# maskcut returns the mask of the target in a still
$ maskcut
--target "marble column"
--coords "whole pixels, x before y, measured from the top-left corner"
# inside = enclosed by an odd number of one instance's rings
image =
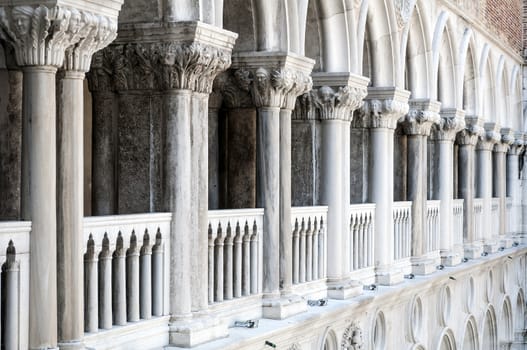
[[[310,74],[314,61],[306,58],[293,55],[282,56],[266,52],[258,53],[242,53],[233,57],[233,67],[238,70],[236,74],[241,78],[239,83],[245,90],[250,90],[253,101],[258,110],[257,137],[257,206],[264,209],[264,247],[263,286],[264,298],[263,313],[265,318],[282,319],[304,311],[306,306],[299,297],[292,294],[292,243],[291,220],[291,112],[294,107],[296,98],[311,88]]]
[[[414,99],[409,101],[409,111],[402,121],[403,130],[407,137],[407,200],[412,201],[412,270],[414,274],[424,275],[434,272],[439,262],[439,251],[427,251],[427,247],[432,242],[428,242],[427,229],[427,148],[428,138],[432,126],[440,121],[439,111],[440,107],[440,103],[426,99]]]
[[[64,274],[59,268],[59,280],[57,280],[57,220],[59,229],[65,221],[77,231],[61,242],[66,244],[63,257],[71,258],[79,247],[78,238],[78,211],[82,217],[82,185],[78,187],[77,180],[82,184],[82,176],[70,172],[66,175],[73,186],[62,188],[59,197],[63,199],[64,190],[69,192],[74,203],[71,212],[57,211],[57,181],[56,104],[55,77],[57,68],[85,58],[74,55],[87,47],[94,49],[108,38],[103,36],[116,31],[117,15],[122,2],[97,2],[94,8],[98,8],[111,18],[82,10],[88,6],[83,0],[76,4],[80,9],[61,7],[54,3],[49,3],[45,6],[23,6],[25,2],[18,2],[19,6],[0,7],[0,36],[11,43],[15,50],[17,62],[24,69],[23,88],[23,155],[22,178],[22,218],[32,221],[30,274],[29,309],[29,349],[57,348],[57,324],[62,332],[61,323],[64,317],[77,324],[65,331],[78,341],[77,332],[83,333],[83,315],[78,303],[82,306],[82,302],[74,291],[57,316],[58,304],[65,302],[57,299],[57,286],[65,275],[73,279],[67,281],[80,285],[68,285],[68,289],[75,289],[82,293],[83,287],[79,272],[82,265],[82,254],[78,250],[78,255],[72,258],[72,270]],[[72,109],[61,109],[62,113],[74,113],[66,117],[73,119],[61,124],[61,142],[66,143],[78,135],[79,127],[67,123],[78,118],[78,110]],[[72,161],[62,144],[60,162]],[[68,56],[64,61],[65,50],[72,45],[76,47],[73,57]],[[104,22],[95,37],[90,36],[99,22]],[[71,100],[78,100],[78,92],[73,90]],[[77,77],[75,73],[70,87],[75,88]],[[63,181],[65,173],[60,171],[59,175]],[[74,163],[72,168],[83,164]],[[81,137],[75,141],[82,143]],[[67,309],[68,315],[61,313]],[[68,151],[76,153],[77,149]],[[82,161],[82,145],[80,147]]]
[[[459,264],[463,255],[463,237],[454,237],[452,215],[453,217],[452,207],[454,195],[454,142],[457,132],[465,128],[464,111],[455,109],[445,109],[440,112],[441,118],[440,122],[432,130],[431,139],[435,141],[438,155],[437,169],[434,169],[435,178],[434,180],[433,199],[441,201],[440,206],[440,216],[441,220],[440,227],[440,252],[442,264],[446,266],[453,266]]]
[[[220,92],[213,89],[213,92],[210,94],[208,104],[208,186],[208,208],[214,210],[220,208],[220,150],[219,121],[219,114],[223,99]]]
[[[392,211],[393,199],[393,165],[394,132],[398,120],[407,113],[409,109],[408,100],[410,93],[404,90],[400,90],[392,87],[374,87],[368,89],[368,94],[361,112],[365,123],[370,127],[371,149],[371,164],[369,184],[369,201],[376,204],[375,247],[376,282],[383,285],[391,285],[401,282],[403,278],[401,270],[394,265],[393,215]]]
[[[351,266],[350,238],[349,234],[350,178],[350,124],[353,117],[353,111],[360,107],[367,92],[366,87],[369,79],[347,73],[315,73],[313,76],[315,89],[310,92],[310,99],[317,112],[317,116],[321,121],[321,204],[328,206],[327,226],[328,284],[328,294],[331,298],[340,299],[345,299],[362,293],[362,284],[358,281],[351,282],[350,278]]]
[[[116,22],[108,26],[112,19],[100,17],[99,22],[83,23],[82,30],[88,34],[73,48],[69,48],[66,53],[62,78],[58,82],[59,88],[57,122],[58,137],[57,148],[58,153],[57,166],[57,249],[58,281],[58,330],[59,348],[64,349],[84,349],[82,341],[84,334],[84,305],[83,270],[84,264],[83,253],[86,248],[83,229],[84,207],[84,152],[83,148],[84,140],[83,124],[84,120],[84,75],[89,69],[93,53],[109,44],[116,36],[117,26]]]
[[[500,247],[510,248],[512,244],[512,240],[507,238],[506,234],[510,232],[510,219],[507,213],[506,203],[507,195],[506,191],[507,171],[507,152],[515,140],[512,130],[508,128],[503,128],[500,130],[501,134],[501,142],[495,143],[493,155],[493,187],[494,191],[493,196],[499,198],[499,239]]]
[[[482,250],[480,233],[475,232],[474,221],[473,203],[475,195],[475,147],[480,134],[484,132],[481,120],[473,116],[465,116],[466,127],[459,132],[456,137],[456,142],[459,146],[458,155],[458,164],[463,165],[458,167],[458,197],[464,199],[464,257],[473,259],[478,258],[481,254]]]
[[[495,252],[498,248],[498,243],[497,238],[499,233],[493,231],[493,220],[491,210],[493,180],[492,167],[492,151],[495,144],[501,140],[500,127],[495,123],[484,123],[484,131],[480,137],[476,146],[476,150],[477,158],[476,162],[477,166],[476,173],[476,198],[483,198],[483,220],[481,236],[483,239],[484,251],[490,253]]]
[[[511,145],[507,154],[506,187],[506,196],[512,198],[512,217],[509,228],[509,233],[516,235],[522,230],[521,217],[521,186],[520,175],[519,156],[525,146],[523,133],[516,132],[514,135],[514,141]]]

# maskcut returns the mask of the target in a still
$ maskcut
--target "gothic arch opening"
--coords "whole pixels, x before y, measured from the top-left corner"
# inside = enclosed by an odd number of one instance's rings
[[[519,332],[517,331],[523,332],[527,326],[526,321],[527,316],[525,312],[525,301],[522,289],[519,289],[516,300],[516,303],[514,311],[515,312],[514,331]]]
[[[491,306],[486,312],[485,317],[483,321],[482,344],[481,350],[498,350],[497,332],[497,328],[495,315],[493,310]]]
[[[447,330],[443,335],[439,344],[438,350],[456,350],[456,345],[453,333],[449,330]]]
[[[336,335],[334,331],[330,329],[327,329],[322,339],[320,350],[338,350],[338,343]]]
[[[475,320],[471,315],[466,324],[464,333],[463,338],[462,346],[461,350],[479,350],[479,345],[477,328]]]
[[[513,339],[513,318],[510,301],[508,297],[506,297],[503,302],[500,320],[499,325],[499,339],[500,347],[505,348]]]

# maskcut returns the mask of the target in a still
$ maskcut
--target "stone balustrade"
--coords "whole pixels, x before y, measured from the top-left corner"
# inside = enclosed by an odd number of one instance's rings
[[[147,320],[155,316],[161,316],[169,314],[168,301],[170,248],[170,229],[171,215],[167,213],[89,217],[84,219],[84,239],[86,248],[84,258],[85,331],[91,333],[111,329],[117,326],[125,326],[135,322]]]
[[[375,245],[374,237],[375,227],[375,204],[358,204],[350,206],[350,242],[351,260],[350,262],[351,270],[354,271],[366,268],[373,267],[375,261],[374,257]]]
[[[491,201],[491,225],[492,235],[495,236],[499,235],[500,229],[500,198],[492,198]]]
[[[404,202],[393,202],[393,215],[394,237],[394,260],[399,260],[411,257],[411,210],[412,202],[406,201]]]
[[[481,198],[475,198],[473,201],[473,216],[474,224],[475,240],[480,240],[483,238],[482,235],[482,230],[484,223],[483,218],[484,220],[483,214],[484,200]]]
[[[507,225],[507,229],[506,233],[509,234],[514,234],[515,218],[514,213],[513,202],[513,198],[511,197],[506,197],[505,206],[506,210],[506,214],[505,218]]]
[[[292,237],[293,257],[293,284],[299,284],[326,278],[327,240],[326,236],[327,206],[315,206],[313,207],[295,207],[291,208]]]
[[[453,245],[460,247],[463,245],[463,236],[464,214],[464,199],[455,199],[452,204],[453,226],[452,224],[453,230]]]
[[[440,226],[441,221],[440,214],[440,200],[428,200],[426,204],[427,213],[426,220],[426,253],[428,253],[439,250],[440,236],[441,229]]]
[[[262,255],[263,209],[241,209],[237,210],[212,210],[208,212],[208,288],[209,304],[240,298],[261,293],[262,287]]]
[[[31,222],[0,222],[0,263],[2,276],[0,282],[0,288],[2,296],[0,309],[3,316],[0,320],[0,342],[2,345],[2,349],[28,349],[28,330],[29,281],[29,261],[30,255],[29,253]]]

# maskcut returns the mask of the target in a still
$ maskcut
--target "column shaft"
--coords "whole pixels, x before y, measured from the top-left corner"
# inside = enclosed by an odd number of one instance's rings
[[[458,162],[461,166],[458,167],[459,174],[458,175],[458,196],[464,199],[464,244],[473,245],[478,239],[475,232],[474,223],[473,203],[474,195],[474,176],[475,162],[474,157],[475,153],[473,144],[460,144],[459,147]]]
[[[483,219],[482,232],[476,232],[476,235],[481,235],[485,243],[491,243],[493,236],[498,234],[498,232],[493,232],[491,208],[492,190],[492,153],[490,150],[481,148],[478,147],[476,152],[477,156],[477,162],[478,166],[476,180],[477,178],[476,197],[483,199]]]
[[[513,213],[511,222],[509,224],[509,232],[514,234],[518,233],[521,229],[521,190],[519,178],[519,161],[517,153],[511,152],[507,154],[507,170],[506,193],[507,197],[512,197],[512,209]]]
[[[500,207],[499,210],[499,232],[493,234],[503,236],[508,232],[509,221],[506,215],[506,151],[495,151],[493,159],[494,162],[493,167],[493,178],[495,193],[495,197],[499,198]]]
[[[31,256],[30,267],[30,306],[29,343],[30,349],[55,348],[57,344],[57,268],[56,233],[57,229],[56,200],[56,115],[55,80],[56,68],[47,66],[24,67],[23,122],[22,215],[25,220],[32,220],[32,231],[30,243]]]
[[[58,297],[58,329],[59,341],[66,341],[68,349],[82,346],[81,341],[84,334],[83,256],[83,225],[84,207],[83,190],[84,186],[83,169],[84,164],[83,149],[83,87],[84,73],[73,71],[65,71],[64,78],[59,81],[58,135],[57,183],[58,187],[57,208],[57,231]]]
[[[438,148],[438,155],[439,161],[437,181],[434,197],[440,201],[440,216],[441,220],[440,235],[440,245],[441,255],[444,256],[452,251],[454,242],[463,242],[463,237],[453,237],[452,209],[453,193],[453,141],[449,140],[440,140],[437,142]]]
[[[292,271],[293,267],[292,262],[293,251],[292,246],[291,206],[291,109],[282,108],[280,111],[280,162],[279,166],[280,172],[280,265],[280,285],[282,294],[290,294],[292,285]]]
[[[419,135],[407,135],[408,165],[407,176],[408,178],[407,199],[412,201],[412,257],[419,257],[426,253],[426,173],[426,159],[423,159],[423,153],[426,153],[426,137]]]

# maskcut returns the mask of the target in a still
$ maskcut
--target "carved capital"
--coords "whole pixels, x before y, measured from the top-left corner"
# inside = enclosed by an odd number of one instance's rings
[[[519,132],[515,132],[514,135],[514,142],[510,145],[509,150],[509,154],[512,155],[518,155],[522,152],[524,148],[526,143],[525,140],[524,133]]]
[[[317,111],[312,100],[312,93],[305,93],[297,98],[294,109],[292,112],[292,120],[317,120]]]
[[[410,94],[408,91],[395,89],[396,88],[368,88],[368,95],[364,101],[364,104],[360,111],[360,122],[355,123],[357,127],[384,128],[395,129],[398,121],[401,117],[407,114],[409,110],[408,98]]]
[[[454,141],[456,134],[460,131],[465,128],[465,118],[464,120],[465,113],[463,110],[453,109],[445,109],[440,112],[441,119],[440,117],[439,123],[432,127],[432,133],[431,135],[432,139],[440,141]]]
[[[420,135],[429,136],[432,126],[439,123],[441,119],[439,115],[440,106],[439,102],[426,99],[415,99],[409,101],[409,112],[400,120],[404,133],[408,135]]]
[[[336,90],[328,86],[323,86],[317,89],[313,89],[309,94],[311,95],[311,100],[318,112],[319,118],[322,120],[329,120],[336,119],[346,121],[351,121],[353,117],[353,111],[362,106],[364,97],[366,97],[367,93],[366,87],[361,88],[348,86],[340,87]]]
[[[507,153],[510,148],[512,144],[514,144],[515,140],[513,131],[509,128],[501,128],[500,132],[501,134],[501,142],[496,143],[494,147],[494,152],[500,153]]]
[[[232,58],[234,61],[233,66],[236,70],[235,74],[242,78],[242,88],[250,92],[254,103],[256,107],[271,107],[284,108],[293,110],[297,97],[311,90],[312,84],[312,80],[310,75],[314,62],[313,60],[297,56],[291,54],[285,55],[277,53],[258,53],[252,52],[250,53],[241,53]]]
[[[355,322],[351,322],[351,323],[345,330],[342,337],[341,349],[346,350],[362,350],[364,347],[364,342],[363,338],[362,331],[359,324]]]
[[[456,140],[457,144],[462,145],[468,145],[475,146],[477,143],[480,136],[485,131],[482,125],[482,120],[476,116],[465,116],[465,122],[466,124],[464,129],[460,130],[456,136]]]
[[[495,123],[484,123],[484,132],[480,136],[477,145],[476,149],[479,150],[492,151],[495,144],[501,142],[500,126]]]
[[[41,5],[37,7],[31,6],[12,6],[0,7],[0,37],[10,43],[14,48],[17,62],[20,66],[43,65],[59,67],[63,66],[66,49],[70,48],[68,53],[67,68],[71,67],[76,70],[86,71],[89,66],[90,58],[94,51],[105,46],[114,39],[117,28],[116,20],[89,12],[61,6],[48,7]]]
[[[248,108],[253,106],[252,99],[249,90],[249,84],[247,81],[249,77],[243,74],[248,72],[229,70],[218,75],[214,81],[213,86],[213,92],[217,92],[221,97],[227,108]]]

